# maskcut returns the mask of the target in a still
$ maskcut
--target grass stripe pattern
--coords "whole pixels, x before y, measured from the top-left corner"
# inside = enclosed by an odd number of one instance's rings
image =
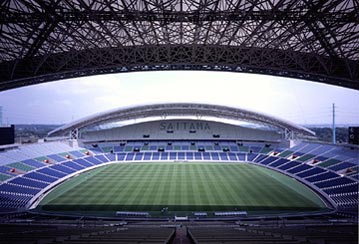
[[[84,173],[61,184],[46,196],[39,205],[39,209],[55,211],[152,211],[157,212],[166,207],[173,211],[232,211],[236,210],[257,211],[305,211],[318,210],[326,207],[317,195],[304,185],[289,177],[274,171],[251,164],[241,163],[218,163],[162,162],[158,163],[150,162],[146,163],[116,163],[98,168]]]

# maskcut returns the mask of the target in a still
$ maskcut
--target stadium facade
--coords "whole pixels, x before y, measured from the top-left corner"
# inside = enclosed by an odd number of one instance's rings
[[[167,121],[163,119],[178,116],[183,117],[188,116],[195,118],[199,121],[205,117],[223,120],[228,122],[237,123],[242,121],[277,129],[278,133],[283,134],[283,139],[287,139],[302,138],[314,136],[315,133],[305,128],[284,120],[260,113],[231,107],[207,104],[181,103],[170,103],[166,104],[154,104],[116,109],[90,116],[61,127],[50,132],[49,136],[66,136],[70,135],[70,139],[77,139],[80,131],[88,127],[114,122],[124,122],[134,120],[162,118],[162,125],[158,126],[160,131],[165,129],[170,130],[180,129],[191,131],[210,131],[209,125],[203,124],[199,125],[189,122],[187,129],[187,123],[163,124]],[[157,140],[157,132],[153,135]],[[217,134],[221,132],[219,129]]]

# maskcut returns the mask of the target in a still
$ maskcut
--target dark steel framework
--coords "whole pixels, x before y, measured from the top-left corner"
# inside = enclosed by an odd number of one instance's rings
[[[98,74],[137,71],[164,70],[210,70],[257,73],[297,78],[332,84],[359,90],[359,0],[165,0],[2,0],[0,8],[0,91],[23,86],[60,79]]]

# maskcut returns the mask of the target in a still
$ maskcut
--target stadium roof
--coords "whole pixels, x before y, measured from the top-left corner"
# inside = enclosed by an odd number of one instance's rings
[[[159,70],[211,70],[256,73],[298,78],[356,89],[359,89],[359,0],[334,0],[330,1],[314,0],[299,1],[295,0],[271,0],[251,1],[229,0],[196,1],[190,0],[106,0],[59,0],[55,1],[43,0],[2,0],[0,5],[0,91],[13,88],[61,79],[108,73]]]
[[[60,136],[67,135],[74,130],[80,130],[87,127],[98,125],[110,122],[117,122],[152,117],[160,117],[165,118],[168,116],[196,116],[200,118],[204,116],[208,117],[250,122],[267,125],[279,129],[292,132],[296,134],[307,136],[312,136],[316,134],[310,130],[287,121],[267,115],[238,108],[216,105],[188,103],[169,103],[165,104],[156,104],[128,107],[116,109],[100,113],[81,119],[51,131],[47,136]]]

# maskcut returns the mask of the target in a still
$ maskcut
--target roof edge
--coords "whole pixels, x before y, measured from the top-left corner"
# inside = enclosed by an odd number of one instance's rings
[[[314,132],[302,126],[296,124],[290,121],[260,112],[252,111],[245,109],[223,105],[218,105],[206,103],[154,103],[152,104],[141,104],[127,106],[113,109],[97,113],[72,122],[49,132],[47,136],[55,136],[61,134],[63,135],[75,129],[80,129],[97,124],[102,124],[106,122],[117,121],[123,121],[142,118],[170,115],[194,115],[192,116],[200,115],[220,118],[254,122],[260,124],[265,124],[295,132],[295,133],[310,136],[315,136]]]

